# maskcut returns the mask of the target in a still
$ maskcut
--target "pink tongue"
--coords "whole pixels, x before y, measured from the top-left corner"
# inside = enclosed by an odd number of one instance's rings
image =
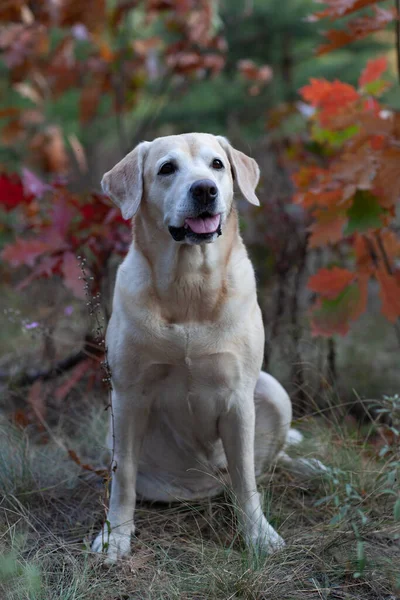
[[[198,234],[209,233],[214,233],[218,229],[220,222],[220,214],[211,217],[201,218],[185,218],[185,224],[188,225],[193,232]]]

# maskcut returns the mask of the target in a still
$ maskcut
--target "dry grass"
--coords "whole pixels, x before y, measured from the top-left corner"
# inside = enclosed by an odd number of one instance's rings
[[[48,384],[45,415],[48,431],[40,432],[32,424],[22,431],[12,427],[7,417],[0,422],[0,600],[158,600],[165,599],[326,600],[394,600],[400,593],[399,539],[400,522],[395,520],[394,505],[400,494],[399,459],[396,469],[389,465],[392,454],[380,458],[373,442],[377,440],[375,424],[368,424],[358,428],[354,421],[336,423],[333,418],[341,401],[334,397],[335,411],[320,403],[318,416],[298,424],[307,437],[299,450],[302,455],[318,458],[331,468],[327,476],[303,481],[281,467],[265,475],[261,484],[267,517],[288,543],[285,550],[264,560],[245,550],[236,532],[234,513],[226,496],[210,502],[169,506],[141,504],[137,511],[138,537],[134,540],[132,557],[109,569],[104,568],[101,559],[89,551],[89,539],[98,529],[104,516],[102,481],[95,476],[84,472],[68,458],[67,448],[74,449],[82,459],[97,467],[102,455],[107,419],[101,397],[91,398],[85,381],[61,404],[55,400],[54,387],[61,382]],[[399,376],[394,366],[397,357],[390,342],[383,359],[375,360],[377,349],[371,342],[370,338],[347,337],[347,348],[339,347],[339,366],[349,381],[360,380],[366,390],[371,390],[370,378],[379,391],[394,386]],[[31,339],[16,320],[5,319],[0,350],[7,350],[0,362],[0,370],[41,366],[43,339]],[[49,307],[43,307],[43,318],[37,314],[36,301],[29,299],[33,313],[27,312],[27,302],[20,299],[23,317],[44,321],[50,328],[54,312],[56,327],[53,333],[59,351],[73,352],[81,335],[84,317],[75,310],[73,319],[59,319],[60,311],[52,294],[48,293]],[[9,415],[18,407],[26,408],[26,390],[13,389],[0,399],[0,413]],[[15,296],[3,294],[0,307],[17,306]],[[349,361],[345,349],[354,358],[353,348],[366,353],[360,361]],[[311,369],[318,370],[313,356],[305,351],[302,355]],[[282,365],[291,363],[283,357],[275,371],[284,376]],[[348,399],[343,399],[342,414],[346,412]],[[353,365],[353,372],[344,370],[345,363]],[[364,365],[376,364],[374,372]],[[38,292],[43,305],[43,294],[41,288]]]
[[[311,481],[301,481],[285,470],[277,469],[265,477],[262,485],[265,509],[270,520],[287,541],[287,549],[265,560],[254,556],[244,549],[234,527],[234,515],[227,498],[193,505],[160,506],[140,505],[137,512],[138,539],[133,540],[133,556],[110,569],[103,568],[101,559],[88,550],[88,540],[101,523],[103,515],[101,482],[95,476],[87,475],[68,459],[62,447],[72,447],[83,457],[93,461],[99,454],[105,428],[104,411],[88,409],[78,428],[71,434],[71,422],[54,428],[51,441],[43,445],[36,443],[34,435],[16,430],[4,421],[1,428],[0,469],[1,507],[0,534],[1,538],[0,581],[1,597],[7,600],[27,599],[31,600],[204,599],[292,600],[303,599],[394,599],[399,591],[399,524],[393,517],[394,495],[381,494],[387,484],[385,476],[387,461],[379,459],[373,446],[362,442],[371,431],[361,433],[324,425],[322,421],[310,420],[302,424],[307,437],[302,452],[319,458],[332,468],[328,475]],[[347,503],[350,507],[341,520],[331,523]],[[399,495],[398,480],[391,488]],[[331,496],[330,502],[321,500]]]

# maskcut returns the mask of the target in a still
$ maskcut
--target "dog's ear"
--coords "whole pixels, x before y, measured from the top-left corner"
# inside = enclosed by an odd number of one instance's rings
[[[222,136],[217,136],[218,141],[228,155],[234,179],[236,180],[239,188],[245,199],[252,204],[259,206],[260,202],[255,194],[255,190],[259,180],[260,172],[258,165],[255,160],[238,150],[232,147],[228,140]]]
[[[120,209],[124,219],[130,219],[135,215],[139,208],[143,193],[143,166],[145,155],[151,142],[142,142],[137,146],[124,158],[108,172],[102,178],[101,185],[104,193],[108,195]]]

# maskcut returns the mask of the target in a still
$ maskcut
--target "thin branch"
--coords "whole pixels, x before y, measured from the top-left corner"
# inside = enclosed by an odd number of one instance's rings
[[[393,275],[393,270],[386,252],[383,241],[379,232],[376,232],[375,236],[377,244],[382,256],[383,261],[387,270],[388,274]]]

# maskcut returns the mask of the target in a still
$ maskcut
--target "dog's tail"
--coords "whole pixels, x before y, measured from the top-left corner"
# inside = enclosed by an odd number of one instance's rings
[[[302,433],[298,430],[293,428],[290,428],[287,435],[284,449],[291,446],[295,446],[299,444],[303,441],[304,437]]]
[[[296,429],[290,428],[288,432],[283,450],[277,455],[277,463],[283,466],[296,475],[308,478],[322,475],[328,471],[327,467],[317,459],[311,458],[305,458],[301,457],[293,458],[287,454],[286,450],[292,447],[300,445],[304,438],[303,434]]]

